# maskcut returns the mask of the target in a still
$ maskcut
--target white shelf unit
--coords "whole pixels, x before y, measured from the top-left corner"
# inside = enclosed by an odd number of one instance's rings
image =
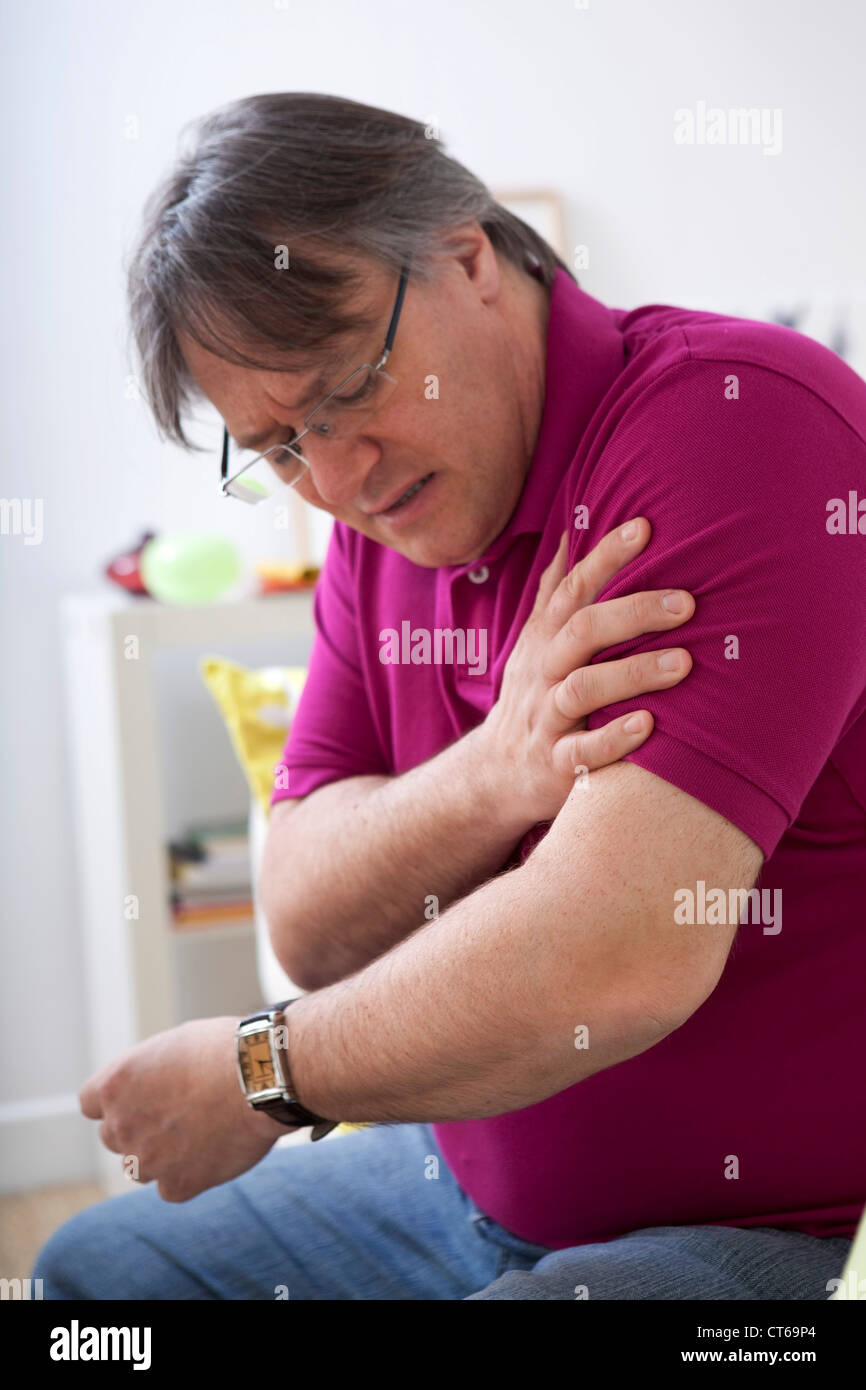
[[[266,596],[207,606],[177,607],[129,596],[119,590],[67,596],[62,603],[76,852],[92,1069],[98,1069],[142,1039],[178,1023],[178,975],[197,983],[202,1014],[227,1012],[213,987],[215,977],[232,970],[239,932],[248,934],[248,962],[254,957],[253,927],[219,927],[194,931],[178,930],[172,926],[166,845],[170,837],[165,799],[165,713],[157,687],[160,654],[186,649],[196,686],[198,657],[208,651],[250,665],[295,665],[307,663],[313,635],[312,591]],[[173,750],[172,780],[195,788],[197,753]],[[99,1146],[99,1165],[103,1179],[116,1189],[118,1159]],[[212,745],[224,757],[229,738],[221,724]],[[249,800],[240,782],[238,811],[244,816]],[[200,820],[208,820],[208,807],[201,806]],[[244,660],[252,644],[256,658]]]

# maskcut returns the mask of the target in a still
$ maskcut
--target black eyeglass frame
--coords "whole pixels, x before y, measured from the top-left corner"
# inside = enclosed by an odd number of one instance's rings
[[[267,450],[253,458],[232,476],[228,475],[230,444],[229,430],[224,426],[220,471],[220,491],[223,496],[230,497],[234,495],[227,491],[227,487],[251,467],[276,449],[285,449],[294,454],[296,445],[307,433],[316,431],[308,423],[314,414],[343,389],[355,374],[364,369],[381,372],[390,355],[401,313],[406,290],[411,262],[407,261],[402,268],[396,296],[389,323],[382,352],[376,364],[365,362],[356,367],[333,388],[305,417],[303,429],[286,443],[273,445]],[[306,465],[306,461],[298,451],[297,458]],[[327,438],[326,434],[317,437]]]

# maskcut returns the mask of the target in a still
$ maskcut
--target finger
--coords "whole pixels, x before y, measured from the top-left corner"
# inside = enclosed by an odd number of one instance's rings
[[[584,557],[563,576],[548,604],[548,614],[551,624],[560,627],[572,613],[595,601],[598,594],[620,570],[643,550],[651,535],[651,526],[646,518],[638,517],[611,531]]]
[[[622,643],[651,633],[668,631],[689,620],[695,612],[695,600],[686,590],[662,590],[642,592],[594,603],[573,613],[549,642],[544,653],[543,672],[550,681],[561,680],[578,667],[584,666],[595,655]]]
[[[567,566],[568,534],[567,530],[562,533],[558,548],[551,562],[543,572],[540,578],[533,611],[546,609],[555,591],[565,575]]]
[[[98,1133],[100,1141],[106,1149],[112,1152],[123,1153],[123,1145],[119,1143],[113,1127],[109,1122],[104,1122],[100,1125]]]
[[[563,731],[571,724],[600,709],[654,691],[667,689],[681,681],[690,671],[693,663],[689,653],[680,647],[633,655],[619,660],[585,666],[573,671],[553,689],[554,721]]]
[[[654,727],[653,717],[647,709],[631,712],[595,730],[578,732],[564,737],[557,743],[555,754],[557,761],[566,764],[576,777],[583,771],[597,770],[619,760],[644,742]]]
[[[84,1084],[78,1094],[79,1105],[84,1117],[95,1120],[101,1118],[103,1113],[99,1084],[99,1074],[97,1073]]]

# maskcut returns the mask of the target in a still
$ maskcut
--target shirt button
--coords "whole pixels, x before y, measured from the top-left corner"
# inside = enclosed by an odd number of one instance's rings
[[[489,570],[487,566],[482,566],[475,570],[467,572],[467,577],[472,583],[479,584],[484,583],[489,577]]]

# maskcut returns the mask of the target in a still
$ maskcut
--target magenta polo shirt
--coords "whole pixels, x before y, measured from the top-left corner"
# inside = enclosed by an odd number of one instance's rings
[[[317,632],[308,679],[285,751],[289,788],[273,801],[358,774],[399,775],[434,755],[481,721],[497,697],[503,668],[563,529],[569,526],[571,563],[616,525],[643,514],[654,528],[647,549],[600,596],[672,586],[692,591],[698,609],[681,634],[650,634],[605,655],[685,644],[695,664],[679,687],[599,711],[593,727],[630,708],[651,708],[656,729],[630,759],[716,810],[749,835],[766,856],[758,887],[768,892],[762,922],[743,921],[717,989],[685,1024],[659,1044],[540,1103],[496,1118],[437,1124],[435,1138],[458,1183],[488,1215],[524,1239],[554,1248],[605,1241],[635,1229],[675,1224],[781,1227],[827,1236],[852,1236],[866,1197],[866,669],[866,384],[830,351],[785,328],[657,304],[623,312],[604,307],[559,270],[551,294],[543,420],[523,492],[507,529],[470,565],[425,569],[336,523],[315,600]],[[391,656],[411,655],[416,629],[486,633],[486,649],[428,651],[429,664],[380,660],[386,629],[393,629]],[[528,834],[518,852],[523,859],[547,827]]]

